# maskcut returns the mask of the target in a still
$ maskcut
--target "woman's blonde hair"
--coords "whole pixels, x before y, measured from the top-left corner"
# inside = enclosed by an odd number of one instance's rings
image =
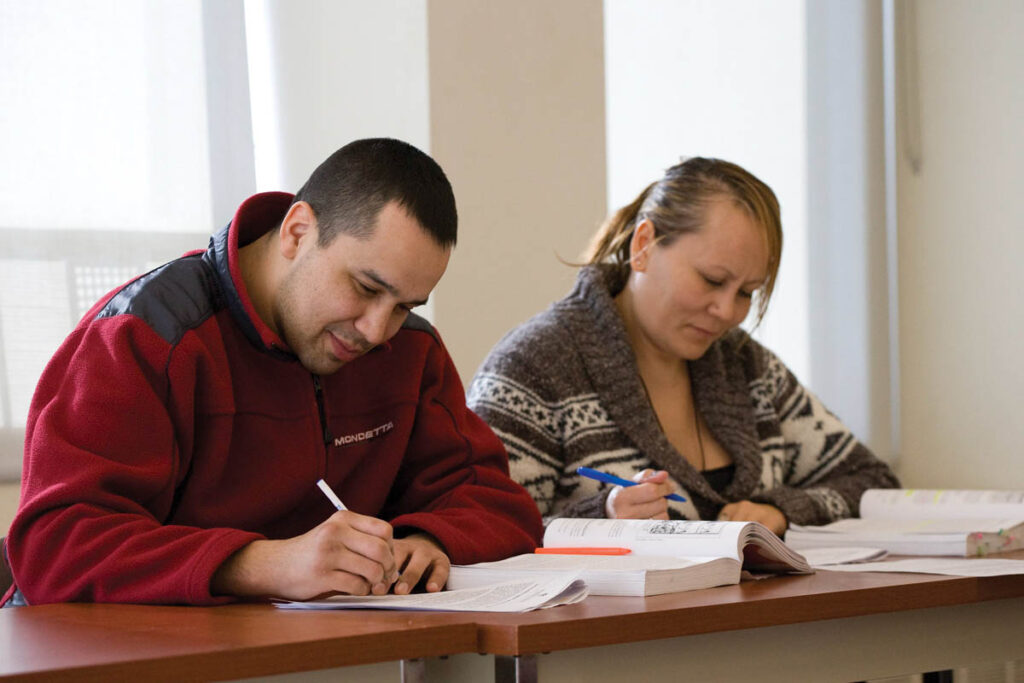
[[[728,197],[764,230],[769,254],[766,280],[757,293],[757,325],[763,319],[775,284],[781,256],[782,238],[780,211],[777,197],[766,184],[738,165],[715,158],[692,157],[668,169],[660,180],[650,184],[633,202],[617,211],[606,220],[592,239],[584,257],[586,264],[609,264],[618,270],[617,275],[623,283],[630,273],[630,243],[636,224],[649,219],[654,226],[655,237],[662,246],[667,246],[680,236],[698,231],[703,227],[707,204],[720,197]]]

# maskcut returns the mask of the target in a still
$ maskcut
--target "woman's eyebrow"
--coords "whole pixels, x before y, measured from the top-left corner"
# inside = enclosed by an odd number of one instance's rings
[[[759,287],[764,285],[767,279],[767,276],[764,277],[750,280],[743,283],[744,286],[752,286]],[[724,272],[728,279],[737,279],[737,277],[727,266],[713,266],[712,269],[717,268]]]

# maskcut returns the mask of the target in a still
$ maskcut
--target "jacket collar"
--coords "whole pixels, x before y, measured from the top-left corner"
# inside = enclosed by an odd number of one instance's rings
[[[253,344],[282,359],[295,360],[294,356],[282,339],[269,328],[257,314],[245,286],[239,267],[239,248],[252,242],[279,226],[293,199],[293,195],[285,192],[267,192],[254,195],[240,205],[230,223],[211,237],[210,244],[203,258],[213,266],[229,311],[246,336]]]

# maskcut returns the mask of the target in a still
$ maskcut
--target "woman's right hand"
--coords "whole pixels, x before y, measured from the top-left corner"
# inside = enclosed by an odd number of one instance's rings
[[[617,486],[612,489],[606,502],[606,513],[609,518],[628,519],[668,519],[668,510],[666,496],[673,493],[673,487],[668,481],[668,474],[665,470],[657,471],[646,469],[634,475],[633,480],[642,483],[629,487]]]

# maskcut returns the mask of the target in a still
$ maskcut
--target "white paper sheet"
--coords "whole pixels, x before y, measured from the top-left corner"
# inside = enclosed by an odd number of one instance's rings
[[[828,547],[808,549],[801,551],[805,558],[812,567],[828,567],[832,565],[864,562],[878,560],[886,556],[887,552],[883,549],[863,547]]]
[[[980,577],[1019,574],[1024,574],[1024,560],[1001,559],[931,558],[912,559],[837,565],[822,568],[829,571],[862,572],[886,572],[919,573]]]
[[[320,600],[300,602],[283,601],[273,603],[281,609],[378,609],[393,610],[522,612],[578,602],[585,598],[588,591],[585,583],[571,573],[543,579],[514,581],[483,587],[433,593],[421,593],[405,595],[360,596],[336,596]]]

